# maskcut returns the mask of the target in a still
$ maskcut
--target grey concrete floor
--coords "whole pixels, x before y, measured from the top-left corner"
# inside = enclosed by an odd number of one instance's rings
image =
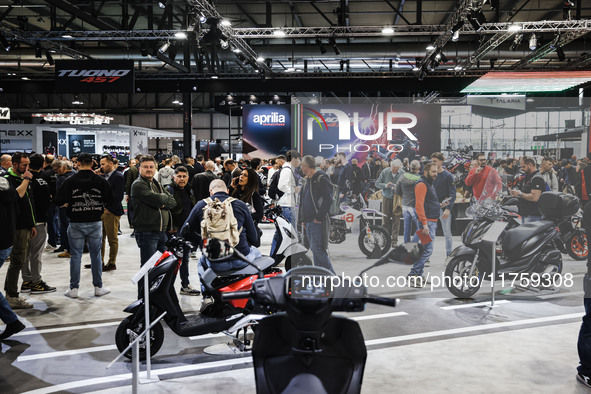
[[[410,268],[403,265],[382,265],[369,273],[380,277],[380,285],[371,292],[399,297],[402,301],[397,308],[369,305],[364,313],[351,314],[361,325],[368,349],[368,356],[363,387],[365,393],[387,393],[398,391],[425,393],[455,392],[494,393],[533,391],[547,393],[576,393],[588,390],[575,380],[577,362],[576,341],[582,313],[582,278],[586,264],[564,257],[564,273],[574,274],[573,284],[553,291],[535,292],[511,290],[509,285],[496,282],[497,307],[490,308],[491,289],[488,283],[469,301],[455,299],[445,287],[429,286],[422,289],[383,285],[386,277],[404,277]],[[61,259],[51,252],[44,252],[43,279],[59,289],[55,293],[27,297],[35,308],[16,311],[28,328],[0,345],[0,393],[99,392],[131,392],[131,362],[120,361],[107,371],[106,365],[119,354],[114,345],[114,333],[119,322],[127,315],[122,309],[135,299],[136,289],[129,279],[139,270],[139,251],[123,217],[117,270],[103,273],[103,282],[112,289],[112,293],[100,298],[94,297],[90,271],[82,269],[80,299],[72,300],[63,295],[69,284],[69,259]],[[161,382],[140,385],[140,392],[157,393],[195,391],[201,393],[242,393],[256,391],[250,355],[210,355],[204,351],[207,347],[228,343],[227,337],[213,335],[196,338],[179,338],[166,327],[164,347],[153,357],[152,369]],[[374,261],[365,258],[358,249],[355,235],[351,233],[344,244],[330,246],[331,259],[337,271],[354,276]],[[427,270],[431,275],[441,275],[445,262],[443,238],[437,238],[430,266]],[[180,296],[181,306],[188,313],[199,309],[201,297]],[[273,232],[272,226],[264,226],[263,252],[268,252]],[[196,260],[191,259],[192,284],[197,285]],[[5,269],[0,271],[0,282],[4,281]],[[88,255],[84,255],[82,265],[89,262]],[[459,237],[454,237],[455,246],[459,243]]]

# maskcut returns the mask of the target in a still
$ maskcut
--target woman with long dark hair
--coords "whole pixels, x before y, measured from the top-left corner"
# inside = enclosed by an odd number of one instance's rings
[[[259,184],[259,177],[255,170],[247,168],[242,171],[240,176],[233,179],[232,184],[233,189],[231,196],[248,204],[252,207],[253,211],[251,211],[253,220],[257,223],[261,220],[264,214],[264,199],[258,194]]]

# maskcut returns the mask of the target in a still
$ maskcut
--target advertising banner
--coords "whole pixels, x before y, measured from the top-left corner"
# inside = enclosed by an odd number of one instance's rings
[[[81,153],[88,153],[95,154],[95,135],[69,135],[69,154],[70,158],[73,156],[79,155]]]
[[[47,130],[43,130],[42,135],[43,153],[53,155],[57,153],[58,137],[57,132]]]
[[[58,155],[65,156],[67,156],[67,132],[64,130],[59,130],[58,133]]]
[[[56,60],[55,65],[56,91],[60,92],[75,93],[130,93],[134,92],[134,60]]]
[[[242,151],[245,156],[250,157],[268,158],[281,154],[285,154],[288,150],[292,149],[291,137],[292,133],[291,110],[291,105],[267,105],[263,106],[257,105],[245,105],[243,108],[243,144]]]
[[[133,129],[130,132],[130,158],[134,158],[138,154],[144,155],[148,154],[148,134],[147,130]]]
[[[295,107],[298,112],[296,129],[297,137],[295,146],[303,155],[321,156],[327,158],[334,156],[338,152],[344,152],[348,159],[356,158],[362,165],[368,156],[382,159],[407,158],[412,159],[430,154],[440,150],[441,118],[441,107],[436,105],[386,104],[338,104],[334,105],[299,105]]]
[[[0,107],[0,120],[9,120],[10,118],[10,108],[6,107]]]

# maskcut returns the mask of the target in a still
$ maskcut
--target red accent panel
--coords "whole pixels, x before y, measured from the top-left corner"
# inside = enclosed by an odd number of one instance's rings
[[[164,260],[168,257],[172,255],[172,253],[168,251],[165,251],[155,265],[156,266],[157,266]]]
[[[251,289],[253,283],[258,277],[258,275],[253,275],[224,287],[219,290],[221,293],[238,291],[242,291]],[[230,300],[229,303],[233,306],[239,308],[245,308],[248,299],[240,299],[238,300]],[[269,274],[265,275],[265,277],[273,277],[281,274],[281,272],[276,272]]]

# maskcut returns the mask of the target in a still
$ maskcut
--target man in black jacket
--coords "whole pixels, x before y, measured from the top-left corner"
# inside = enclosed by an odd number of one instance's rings
[[[25,309],[32,308],[32,305],[26,302],[23,298],[19,297],[18,283],[21,270],[26,260],[30,239],[36,236],[34,206],[32,194],[30,188],[30,183],[32,179],[32,175],[29,171],[30,160],[27,154],[17,152],[12,157],[12,166],[7,172],[5,177],[17,191],[19,197],[16,204],[17,208],[16,230],[14,240],[14,244],[12,250],[10,264],[8,268],[5,283],[5,288],[8,302],[12,309]]]
[[[50,200],[48,197],[50,195],[49,186],[43,177],[41,170],[45,160],[41,154],[34,154],[30,156],[30,170],[33,175],[33,179],[30,183],[30,187],[33,198],[36,223],[35,227],[37,235],[30,240],[28,251],[22,270],[22,276],[23,282],[21,286],[21,293],[31,292],[33,294],[41,294],[55,292],[56,288],[48,285],[42,280],[41,273],[42,264],[41,257],[44,248],[47,232],[47,223],[49,214]]]
[[[298,221],[303,222],[314,260],[314,264],[328,269],[334,272],[327,252],[329,228],[330,224],[329,215],[329,210],[332,203],[332,186],[328,177],[323,171],[316,171],[315,160],[312,156],[308,155],[302,159],[301,167],[302,171],[306,177],[306,182],[303,187],[300,198],[300,208]]]
[[[0,222],[3,226],[0,226],[0,269],[6,259],[10,255],[14,240],[16,220],[17,200],[19,197],[15,189],[6,178],[0,176]],[[6,328],[0,335],[0,340],[6,339],[12,335],[24,329],[25,325],[19,320],[17,316],[12,310],[4,295],[0,291],[0,319],[6,324]]]
[[[207,161],[204,167],[206,171],[194,176],[191,187],[192,187],[193,195],[196,201],[199,201],[206,198],[210,197],[209,190],[209,186],[212,181],[219,178],[212,172],[215,170],[215,164],[211,161]]]
[[[70,224],[67,232],[70,245],[70,285],[65,295],[71,298],[77,298],[80,279],[81,259],[85,243],[87,241],[91,262],[91,266],[95,296],[102,296],[110,293],[110,289],[103,286],[102,275],[101,243],[102,237],[102,225],[101,218],[105,207],[112,205],[113,195],[109,182],[104,178],[94,173],[92,169],[93,162],[91,154],[83,153],[78,156],[78,164],[79,172],[68,178],[60,188],[54,202],[59,206],[66,206],[66,212],[70,220]]]
[[[103,214],[101,218],[103,229],[101,256],[104,263],[106,251],[106,240],[108,240],[109,248],[109,257],[108,261],[103,267],[103,271],[116,270],[116,260],[118,252],[118,232],[121,215],[124,213],[122,205],[123,195],[124,197],[125,181],[124,177],[121,172],[117,171],[113,157],[110,155],[104,155],[100,161],[102,172],[110,185],[112,192],[112,203],[106,206]]]
[[[174,171],[172,184],[167,185],[166,189],[174,198],[176,202],[176,206],[170,211],[172,216],[173,225],[169,233],[170,238],[180,230],[195,204],[195,200],[188,185],[189,179],[188,169],[183,166],[178,166]],[[183,251],[183,256],[182,263],[180,267],[181,289],[180,294],[187,295],[198,295],[201,293],[190,284],[189,273],[189,266],[190,248],[185,244]]]
[[[60,244],[59,235],[60,224],[59,223],[59,208],[51,201],[49,206],[47,227],[48,239],[48,245],[45,249],[51,250],[56,249],[58,244]],[[50,198],[51,200],[57,194],[57,180],[59,168],[61,167],[61,161],[59,160],[53,159],[50,165],[42,171],[42,178],[48,183]]]

